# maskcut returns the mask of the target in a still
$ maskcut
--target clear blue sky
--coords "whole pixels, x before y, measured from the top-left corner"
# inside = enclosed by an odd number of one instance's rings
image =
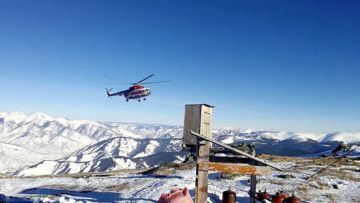
[[[0,0],[0,111],[42,112],[74,119],[87,119],[105,121],[160,123],[182,125],[185,103],[208,103],[216,106],[214,112],[214,124],[218,126],[278,130],[322,132],[343,131],[360,131],[360,1],[309,1],[154,1],[79,1],[18,1]],[[125,102],[123,98],[108,99],[104,91],[106,79],[102,76],[107,75],[123,81],[136,81],[152,73],[156,74],[152,80],[172,80],[172,83],[151,85],[153,95],[145,102]],[[113,86],[119,91],[127,86]]]

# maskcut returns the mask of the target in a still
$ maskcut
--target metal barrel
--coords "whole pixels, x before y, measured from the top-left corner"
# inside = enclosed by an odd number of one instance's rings
[[[222,203],[235,203],[236,201],[236,193],[229,188],[229,190],[223,192]]]

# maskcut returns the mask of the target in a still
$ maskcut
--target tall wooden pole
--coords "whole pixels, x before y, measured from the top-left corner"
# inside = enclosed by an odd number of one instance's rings
[[[250,196],[250,203],[256,203],[256,199],[254,198],[256,195],[256,175],[252,174],[250,177],[250,192],[249,190]],[[253,160],[251,160],[251,164],[255,165],[255,161]],[[255,156],[255,151],[253,151],[251,155],[254,156]]]
[[[208,194],[208,170],[207,165],[209,162],[210,146],[209,142],[202,140],[201,141],[199,137],[198,139],[197,155],[196,176],[196,186],[195,203],[203,203],[207,202]],[[201,166],[205,165],[205,167],[200,167],[201,164]]]

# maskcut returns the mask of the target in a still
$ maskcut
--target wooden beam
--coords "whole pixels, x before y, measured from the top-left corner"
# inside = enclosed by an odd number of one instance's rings
[[[271,173],[271,168],[266,166],[253,166],[241,164],[227,163],[214,163],[208,162],[210,163],[201,163],[199,164],[199,168],[200,170],[204,169],[205,170],[221,172],[234,174],[251,175],[270,175]]]
[[[210,162],[230,163],[240,163],[253,165],[258,166],[266,166],[265,164],[254,161],[253,160],[247,157],[242,157],[230,156],[232,157],[226,156],[210,156],[209,159]],[[253,163],[254,162],[254,165]]]
[[[283,170],[279,168],[270,163],[269,163],[264,160],[257,158],[256,157],[244,152],[229,146],[225,144],[214,140],[209,138],[205,137],[202,135],[198,133],[191,131],[191,134],[200,138],[204,140],[206,140],[213,143],[218,145],[235,152],[250,158],[266,165],[277,170],[281,171]]]

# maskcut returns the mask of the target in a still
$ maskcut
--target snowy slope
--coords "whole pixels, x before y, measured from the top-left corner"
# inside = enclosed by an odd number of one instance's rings
[[[56,158],[56,156],[45,154],[38,153],[22,147],[10,144],[0,142],[0,171],[1,173],[10,171],[14,171],[20,168],[34,164],[38,162],[38,160],[47,159],[52,159]]]
[[[4,118],[1,118],[0,116],[0,136],[2,134],[4,127]]]

